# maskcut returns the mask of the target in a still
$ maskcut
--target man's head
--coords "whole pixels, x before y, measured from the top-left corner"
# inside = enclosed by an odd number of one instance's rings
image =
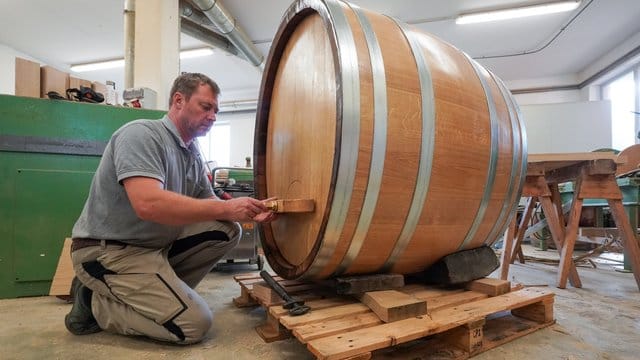
[[[208,85],[215,96],[220,95],[220,89],[216,83],[216,82],[206,75],[198,73],[183,73],[173,81],[173,86],[171,86],[171,92],[169,95],[169,108],[173,103],[173,96],[179,91],[185,98],[188,101],[196,90],[200,85]]]
[[[211,128],[216,119],[216,114],[218,111],[218,97],[220,90],[217,84],[207,76],[199,73],[184,73],[175,80],[170,93],[170,100],[169,117],[175,124],[183,140],[187,143],[191,142],[195,137],[204,136]]]

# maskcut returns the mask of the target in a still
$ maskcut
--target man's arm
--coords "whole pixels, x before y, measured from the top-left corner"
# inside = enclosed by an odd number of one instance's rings
[[[163,189],[162,182],[156,179],[145,177],[133,177],[123,180],[123,185],[134,210],[141,219],[167,225],[182,225],[204,221],[219,220],[242,221],[252,221],[257,215],[269,212],[261,201],[247,197],[243,197],[225,201],[210,199],[196,199]],[[261,221],[272,216],[260,215],[256,221]]]

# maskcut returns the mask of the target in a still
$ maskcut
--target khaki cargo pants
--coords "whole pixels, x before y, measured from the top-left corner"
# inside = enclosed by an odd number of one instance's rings
[[[92,290],[92,312],[100,327],[107,331],[128,335],[140,335],[159,340],[182,344],[194,343],[202,340],[211,327],[213,315],[208,305],[194,290],[196,286],[224,255],[237,245],[242,231],[238,223],[216,221],[196,224],[187,226],[172,248],[154,249],[125,245],[108,245],[103,242],[98,246],[88,246],[72,252],[72,259],[75,272],[80,281]]]

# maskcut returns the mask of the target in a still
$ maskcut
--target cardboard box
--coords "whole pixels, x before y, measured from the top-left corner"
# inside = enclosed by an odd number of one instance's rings
[[[91,81],[78,78],[71,76],[69,78],[69,88],[71,88],[80,89],[81,85],[83,87],[92,88],[92,84]]]
[[[15,95],[19,96],[40,98],[40,65],[39,63],[20,58],[15,58]]]
[[[58,93],[62,96],[66,96],[66,91],[69,87],[69,74],[65,72],[60,71],[52,67],[48,66],[44,66],[40,68],[40,75],[41,89],[40,96],[43,98],[47,98],[47,93],[50,91],[54,91]]]

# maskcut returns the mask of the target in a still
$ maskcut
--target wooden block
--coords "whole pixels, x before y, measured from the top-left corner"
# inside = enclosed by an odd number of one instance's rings
[[[267,318],[265,324],[255,327],[256,331],[263,340],[267,343],[286,339],[291,336],[290,332],[279,323],[278,319],[274,318],[274,317],[267,313]]]
[[[369,275],[345,277],[334,278],[336,290],[337,294],[357,294],[372,291],[388,290],[400,288],[404,286],[404,276],[400,274],[375,274],[373,275]]]
[[[300,213],[313,212],[315,209],[315,201],[312,199],[278,199],[276,200],[265,201],[265,206],[275,213]]]
[[[70,296],[71,283],[75,275],[71,258],[71,249],[72,239],[67,237],[64,241],[61,253],[59,258],[57,267],[52,282],[49,293],[52,296]]]
[[[468,283],[465,287],[468,290],[484,293],[490,296],[496,296],[504,294],[509,292],[511,288],[510,281],[492,278],[483,278]]]
[[[481,350],[483,345],[483,327],[485,323],[485,319],[483,318],[468,323],[448,331],[440,335],[443,340],[465,351],[471,355],[475,354]]]
[[[358,298],[385,322],[391,322],[410,318],[427,313],[427,305],[425,300],[420,300],[398,291],[392,290],[379,291],[366,292]]]
[[[271,304],[276,302],[283,301],[281,297],[267,284],[263,280],[262,282],[254,283],[251,291],[254,296],[262,303]]]
[[[39,63],[20,58],[15,58],[15,95],[29,97],[40,98],[40,65]]]
[[[460,251],[446,256],[439,260],[425,271],[417,275],[422,281],[429,283],[444,284],[448,285],[453,284],[459,284],[485,277],[499,267],[499,262],[493,250],[488,245],[473,249]]]
[[[251,297],[249,292],[247,288],[243,286],[241,286],[241,295],[232,299],[235,306],[240,308],[244,307],[248,307],[258,305],[258,303]]]
[[[525,306],[520,308],[512,309],[511,312],[513,315],[540,323],[548,323],[554,321],[553,308],[553,299],[549,299],[551,300],[541,301],[541,302]]]

